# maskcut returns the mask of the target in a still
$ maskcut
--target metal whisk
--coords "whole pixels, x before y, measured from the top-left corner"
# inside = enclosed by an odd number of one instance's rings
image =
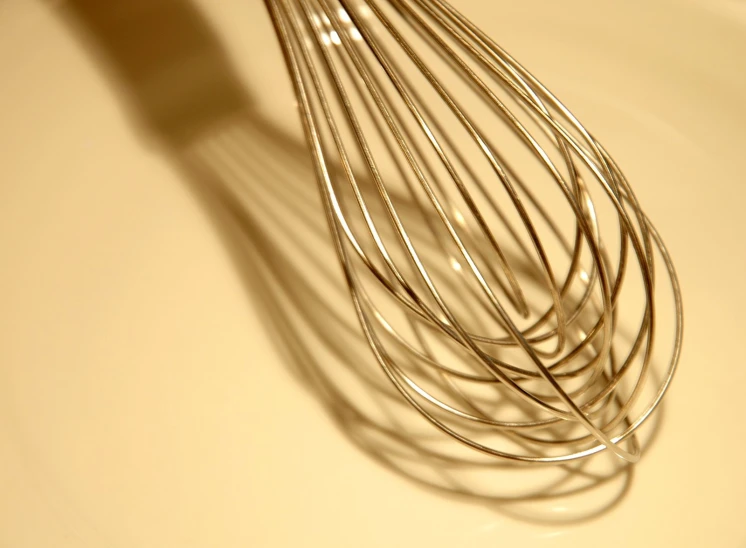
[[[681,350],[682,314],[680,291],[669,255],[615,161],[556,97],[505,51],[445,1],[436,0],[266,0],[289,69],[332,236],[363,332],[382,369],[404,398],[437,428],[473,449],[511,461],[552,464],[587,457],[607,449],[631,463],[639,460],[640,448],[635,433],[657,407],[671,382]],[[669,311],[670,353],[663,363],[652,357],[660,317],[659,310]],[[655,260],[662,261],[671,292],[663,295],[656,286]]]

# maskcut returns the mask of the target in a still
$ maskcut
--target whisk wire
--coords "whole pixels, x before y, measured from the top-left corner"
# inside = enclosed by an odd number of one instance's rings
[[[641,451],[634,434],[656,408],[670,384],[680,356],[683,319],[680,290],[669,254],[614,160],[574,116],[547,88],[507,53],[444,0],[386,0],[339,0],[266,0],[292,80],[330,232],[364,336],[386,376],[406,400],[438,429],[478,451],[516,462],[557,463],[584,458],[607,449],[628,462],[638,461]],[[663,261],[671,285],[674,307],[673,354],[652,397],[639,410],[637,405],[649,381],[657,321],[654,276],[655,249]],[[496,137],[525,149],[559,193],[572,218],[570,238],[496,142]],[[629,284],[632,256],[642,300],[640,327],[621,358],[619,330],[622,284]],[[617,216],[618,250],[615,265],[607,248],[589,183],[595,182]],[[464,86],[509,133],[502,134],[468,111],[478,103],[457,98],[448,85]],[[524,233],[516,229],[477,168],[484,165],[505,196]],[[406,215],[387,170],[389,160],[421,225]],[[494,417],[488,407],[497,402],[512,402],[513,417]],[[558,279],[552,253],[567,254],[566,275]],[[536,295],[548,295],[547,309],[542,310],[527,297],[530,285]],[[560,247],[556,253],[541,236],[542,227]],[[450,69],[450,80],[441,77],[432,60]],[[408,28],[423,45],[417,48],[402,30]],[[502,299],[517,312],[525,326],[514,319]],[[480,437],[496,438],[496,444],[479,441]],[[516,249],[523,262],[508,255]],[[491,399],[475,389],[488,388]],[[393,16],[404,22],[401,31]]]

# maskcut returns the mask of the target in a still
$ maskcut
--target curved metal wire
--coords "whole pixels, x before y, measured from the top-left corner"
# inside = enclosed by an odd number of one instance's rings
[[[266,0],[291,75],[331,234],[362,329],[383,371],[407,401],[440,430],[476,450],[516,462],[557,463],[586,457],[607,449],[631,463],[640,458],[635,432],[657,407],[670,384],[681,352],[683,317],[679,284],[669,254],[616,163],[572,113],[519,63],[444,0]],[[655,283],[655,260],[661,261],[672,292],[672,349],[657,386],[649,386],[661,294]],[[639,318],[636,333],[625,332],[632,316]]]

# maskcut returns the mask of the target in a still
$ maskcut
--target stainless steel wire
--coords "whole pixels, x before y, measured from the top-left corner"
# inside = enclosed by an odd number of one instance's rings
[[[363,333],[381,368],[403,397],[438,429],[476,450],[510,461],[556,463],[579,459],[607,450],[632,463],[641,457],[635,433],[657,407],[670,384],[681,352],[683,314],[679,287],[669,254],[615,161],[574,115],[524,67],[450,5],[440,0],[265,0],[288,66],[333,241]],[[664,315],[670,343],[666,360],[653,359],[661,302],[667,300]],[[656,263],[662,263],[669,293],[656,285]]]

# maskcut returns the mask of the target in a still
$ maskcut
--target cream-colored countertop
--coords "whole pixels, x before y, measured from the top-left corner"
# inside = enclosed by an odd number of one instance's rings
[[[102,16],[95,2],[0,1],[0,442],[0,546],[11,548],[52,547],[477,546],[746,546],[745,371],[742,361],[746,303],[746,197],[742,165],[746,134],[746,8],[736,0],[596,2],[577,0],[561,2],[452,0],[561,96],[619,161],[673,255],[684,294],[686,329],[682,362],[663,411],[660,430],[638,466],[620,482],[568,500],[524,501],[490,485],[483,496],[454,495],[433,487],[444,470],[397,471],[360,440],[315,386],[310,368],[294,362],[269,320],[271,266],[262,261],[260,229],[228,223],[212,200],[201,193],[191,151],[179,147],[203,120],[228,118],[243,109],[264,117],[290,144],[288,162],[302,151],[292,94],[267,14],[260,0],[195,1],[194,20],[154,20],[128,35],[92,28],[81,12]],[[198,84],[222,78],[220,100],[178,106],[195,114],[189,125],[165,116],[172,96],[163,91],[178,81],[209,98],[214,88]],[[143,42],[161,27],[176,73],[158,77],[160,66],[143,64]],[[249,118],[241,121],[242,138],[255,157],[264,150],[263,133]],[[336,359],[322,348],[311,348],[320,364]],[[179,26],[203,29],[198,37],[180,34]],[[287,192],[304,193],[301,175]]]

